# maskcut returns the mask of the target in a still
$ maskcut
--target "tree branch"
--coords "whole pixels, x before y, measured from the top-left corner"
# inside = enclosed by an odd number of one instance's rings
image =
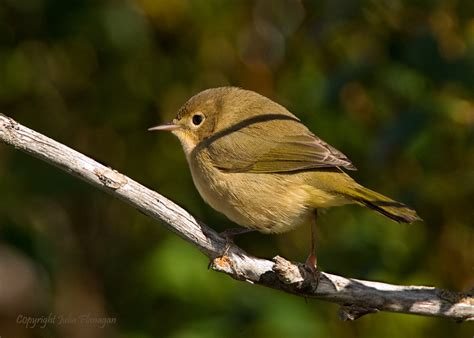
[[[152,218],[163,221],[165,227],[195,246],[211,260],[210,266],[213,270],[225,273],[235,279],[265,286],[304,297],[319,299],[340,304],[340,317],[344,320],[354,320],[365,314],[384,311],[450,318],[459,321],[474,320],[474,298],[472,294],[449,291],[432,287],[418,286],[401,286],[347,278],[322,272],[319,284],[314,279],[314,275],[305,269],[303,264],[291,262],[277,256],[272,261],[251,256],[235,245],[229,243],[216,232],[195,218],[182,208],[163,196],[143,186],[119,172],[107,167],[76,151],[20,124],[10,118],[0,114],[0,140],[5,143],[47,162],[119,198]]]

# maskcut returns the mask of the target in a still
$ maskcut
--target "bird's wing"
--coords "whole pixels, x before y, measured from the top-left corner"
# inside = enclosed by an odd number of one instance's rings
[[[273,119],[246,124],[241,122],[238,128],[228,128],[231,130],[219,133],[208,142],[207,147],[208,153],[214,165],[221,170],[231,172],[272,173],[298,171],[318,168],[339,167],[351,170],[357,170],[347,157],[341,152],[320,139],[313,134],[296,118]]]

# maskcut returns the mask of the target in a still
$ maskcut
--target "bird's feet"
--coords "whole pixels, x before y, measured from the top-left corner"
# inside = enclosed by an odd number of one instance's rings
[[[317,258],[315,254],[313,253],[311,253],[307,258],[304,265],[312,274],[315,282],[316,288],[319,283],[320,277],[320,273],[317,268]]]
[[[234,244],[234,238],[238,235],[250,232],[255,231],[254,229],[240,228],[229,228],[219,233],[219,235],[225,239],[226,243],[223,251],[219,258],[224,258],[227,254],[232,244]],[[214,263],[214,260],[211,260],[208,266],[208,269],[210,269]]]
[[[227,253],[232,244],[234,244],[234,238],[239,235],[255,231],[254,229],[242,228],[229,228],[218,234],[226,240],[226,245],[224,250],[222,256],[225,256]]]

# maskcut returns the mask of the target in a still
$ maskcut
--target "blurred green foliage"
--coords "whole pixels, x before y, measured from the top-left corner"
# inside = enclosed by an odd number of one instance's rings
[[[203,89],[229,84],[255,90],[283,104],[301,118],[316,134],[348,155],[360,170],[352,175],[361,183],[413,206],[426,222],[402,226],[359,207],[333,209],[320,218],[319,262],[323,270],[347,276],[408,284],[422,284],[466,291],[473,287],[474,155],[474,4],[472,0],[442,1],[367,0],[279,1],[119,0],[115,1],[43,0],[0,0],[0,112],[102,162],[163,193],[218,230],[234,225],[204,204],[194,187],[179,142],[171,136],[146,132],[146,128],[171,118],[186,99]],[[456,324],[446,320],[391,314],[370,315],[352,323],[338,321],[336,305],[299,298],[243,283],[206,270],[207,261],[196,249],[165,230],[162,226],[107,195],[50,166],[2,145],[0,151],[0,323],[1,337],[176,337],[471,337],[473,324]],[[277,236],[243,235],[236,242],[253,254],[271,258],[276,254],[302,261],[308,251],[308,228]],[[15,322],[20,313],[32,315],[89,313],[98,317],[117,317],[116,324],[103,329],[68,324],[29,329]]]

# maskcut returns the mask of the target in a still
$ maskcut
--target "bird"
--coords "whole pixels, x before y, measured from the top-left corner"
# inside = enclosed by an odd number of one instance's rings
[[[265,234],[280,234],[305,224],[310,225],[311,233],[311,248],[305,263],[312,271],[317,272],[316,239],[316,224],[319,211],[332,207],[354,204],[369,208],[397,222],[410,223],[422,220],[415,211],[404,204],[362,186],[345,172],[357,170],[347,156],[315,135],[294,115],[281,105],[258,93],[237,87],[219,87],[205,90],[191,97],[179,110],[175,118],[169,122],[148,129],[152,131],[170,131],[179,139],[189,166],[194,184],[201,196],[211,207],[242,227],[223,232],[230,236],[255,230]]]

